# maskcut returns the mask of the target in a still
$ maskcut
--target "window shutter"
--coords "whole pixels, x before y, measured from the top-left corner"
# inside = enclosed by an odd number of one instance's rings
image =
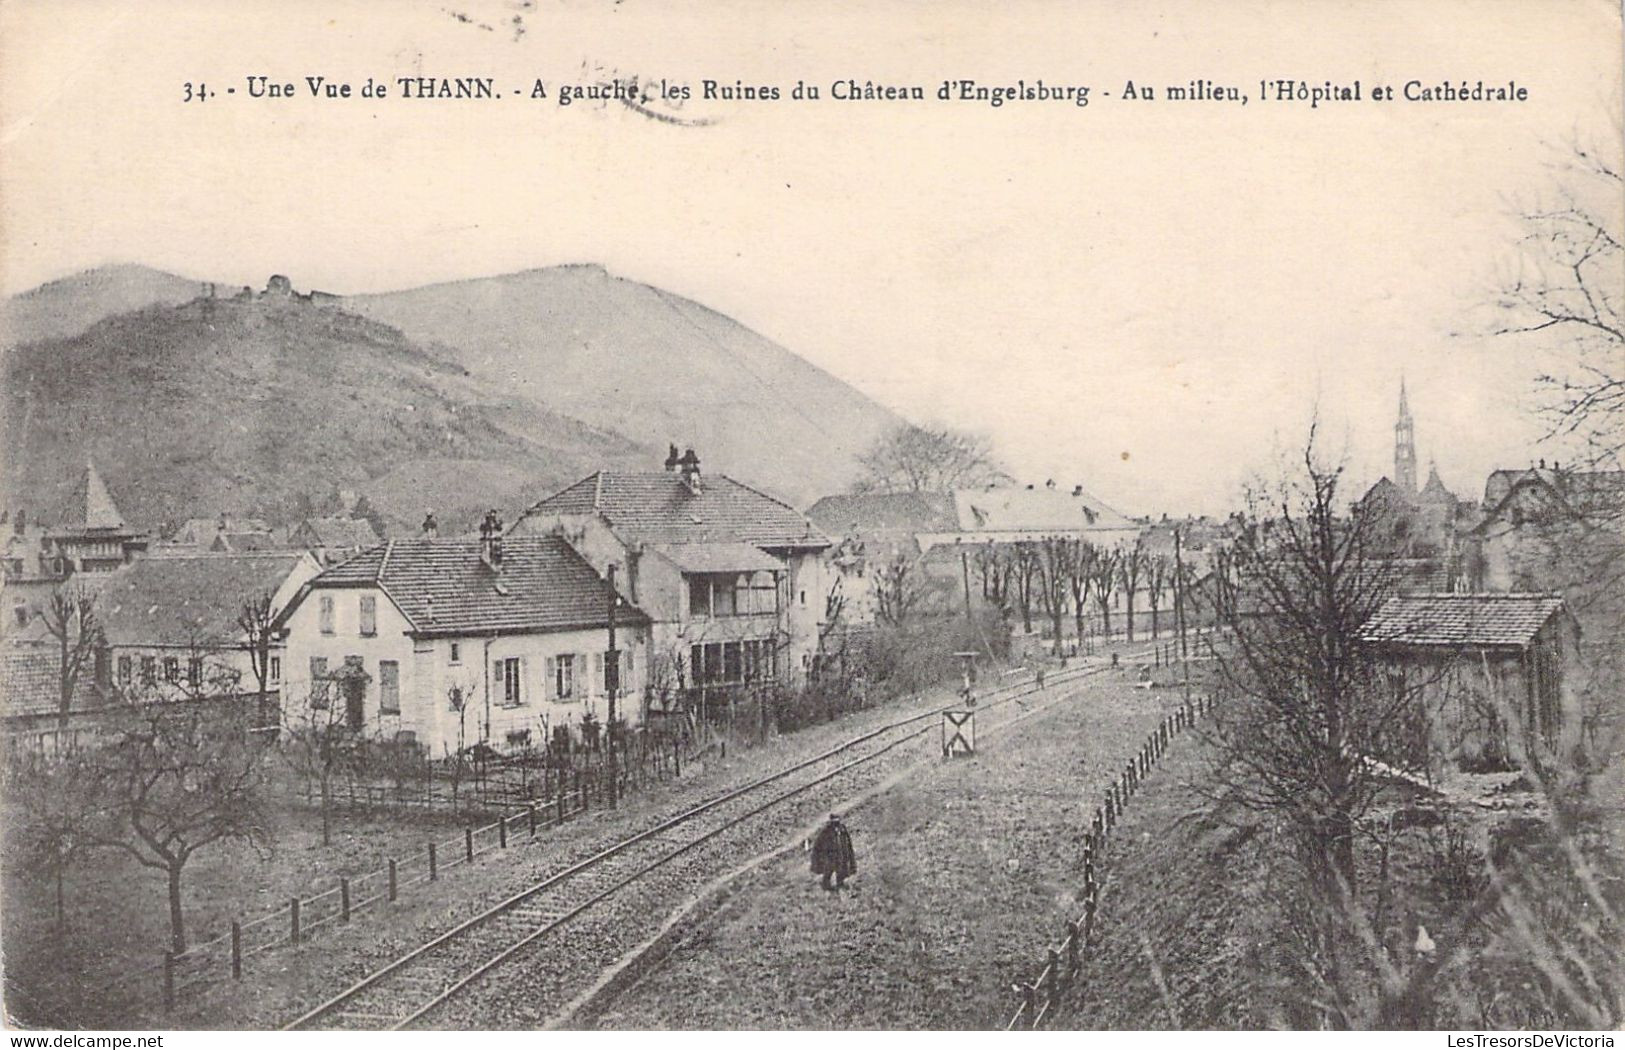
[[[554,657],[546,657],[545,662],[544,697],[549,700],[558,700],[556,670],[556,661]]]
[[[605,653],[596,651],[593,655],[593,679],[596,695],[606,695]]]
[[[514,660],[514,680],[512,684],[512,693],[515,703],[521,704],[525,703],[524,684],[524,659],[521,657]]]
[[[500,659],[492,660],[492,665],[491,674],[494,685],[493,691],[497,697],[503,696],[504,684],[504,674],[503,676],[504,662]]]
[[[621,693],[626,694],[630,691],[632,684],[633,662],[633,651],[630,647],[620,651],[619,660],[619,673]]]

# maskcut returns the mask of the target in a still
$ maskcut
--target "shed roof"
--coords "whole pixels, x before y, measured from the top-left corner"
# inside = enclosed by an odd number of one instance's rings
[[[782,564],[756,547],[743,543],[693,543],[689,544],[653,544],[650,549],[669,560],[685,573],[712,573],[778,571],[784,568]]]
[[[1360,638],[1369,643],[1410,647],[1469,648],[1526,648],[1549,620],[1565,609],[1562,598],[1553,595],[1513,593],[1477,594],[1448,593],[1388,597],[1359,630]]]

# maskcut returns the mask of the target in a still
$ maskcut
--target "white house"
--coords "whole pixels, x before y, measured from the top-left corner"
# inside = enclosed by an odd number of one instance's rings
[[[651,702],[664,711],[679,695],[694,699],[756,683],[792,680],[811,668],[826,618],[826,601],[835,576],[823,557],[832,541],[791,505],[725,476],[702,477],[692,449],[679,459],[673,446],[664,472],[632,473],[600,471],[535,504],[511,527],[510,536],[560,536],[602,573],[614,566],[622,590],[652,619]]]
[[[426,537],[388,541],[312,578],[280,618],[288,653],[283,711],[293,725],[307,717],[341,719],[357,731],[389,740],[415,740],[437,758],[481,742],[500,751],[549,739],[560,726],[578,730],[585,715],[607,723],[611,688],[618,676],[615,716],[634,723],[641,715],[650,618],[619,595],[614,596],[614,649],[609,646],[612,589],[605,580],[558,536],[503,537],[490,519],[478,539]],[[357,691],[334,686],[348,667],[363,671],[365,686]]]

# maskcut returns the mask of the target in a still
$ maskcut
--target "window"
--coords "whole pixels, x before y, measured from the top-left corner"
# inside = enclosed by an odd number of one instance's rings
[[[180,670],[179,659],[175,657],[165,657],[163,660],[163,672],[164,680],[169,683],[178,683],[180,676]]]
[[[449,663],[456,665],[461,663],[461,647],[459,642],[451,642],[449,646]]]
[[[29,621],[29,612],[27,606],[19,603],[15,608],[16,625],[26,627]]]
[[[377,636],[377,599],[375,595],[360,595],[359,604],[359,613],[360,635],[367,637]]]
[[[201,687],[203,679],[203,659],[199,657],[193,657],[189,659],[187,677],[189,686],[195,689]]]
[[[562,654],[548,660],[548,676],[552,699],[562,701],[572,699],[575,694],[575,675],[574,658],[572,654]]]
[[[495,659],[492,665],[493,689],[501,704],[505,706],[518,706],[523,703],[522,692],[522,659],[515,657]]]
[[[276,683],[280,682],[281,676],[281,656],[272,655],[268,657],[267,670],[268,683]]]
[[[310,707],[315,710],[326,710],[328,706],[329,683],[328,678],[328,660],[324,657],[310,657]]]
[[[156,660],[155,656],[145,655],[141,657],[141,679],[143,684],[152,685],[156,679]]]
[[[118,657],[117,666],[118,681],[120,685],[128,685],[132,683],[133,677],[133,658],[126,655]]]
[[[380,660],[379,665],[380,712],[384,714],[400,714],[400,705],[399,666],[398,661]]]
[[[769,572],[750,573],[696,574],[687,577],[689,589],[689,610],[691,615],[721,617],[741,615],[770,614],[776,611],[777,589],[773,574]]]
[[[319,629],[321,634],[330,635],[335,634],[334,623],[334,598],[330,595],[322,595],[319,600]]]

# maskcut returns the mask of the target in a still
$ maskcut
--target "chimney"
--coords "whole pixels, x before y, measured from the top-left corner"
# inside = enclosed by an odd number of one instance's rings
[[[494,571],[500,572],[502,559],[502,533],[503,527],[500,517],[494,508],[487,512],[480,526],[480,553],[481,561]]]
[[[426,514],[421,526],[422,535],[427,538],[434,538],[438,536],[438,526],[435,514],[431,511]]]
[[[666,459],[664,465],[665,469],[668,473],[675,472],[681,461],[676,444],[670,444],[668,457]]]
[[[1056,488],[1056,484],[1053,478],[1049,478],[1051,479],[1047,479],[1045,485],[1047,490],[1052,490]]]
[[[1083,486],[1080,484],[1074,486],[1072,493],[1073,497],[1081,497],[1083,494]]]
[[[700,460],[692,448],[688,448],[679,462],[683,482],[693,494],[698,494],[701,490],[700,467]]]

